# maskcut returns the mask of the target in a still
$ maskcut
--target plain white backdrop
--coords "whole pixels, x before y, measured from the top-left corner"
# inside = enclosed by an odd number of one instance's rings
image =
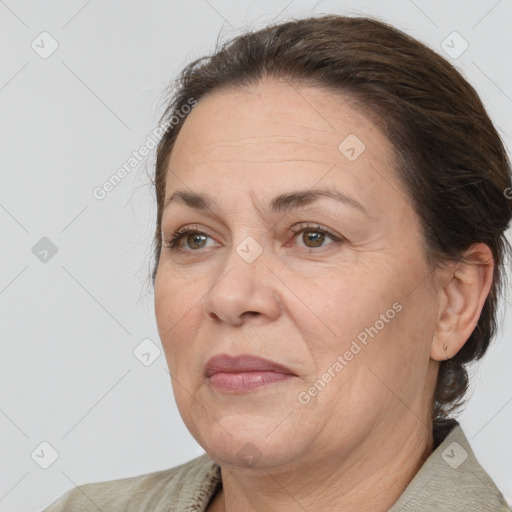
[[[53,1],[0,0],[0,44],[3,49],[0,69],[1,143],[0,199],[1,247],[0,284],[1,338],[0,381],[0,511],[39,512],[73,486],[85,483],[123,478],[176,466],[204,452],[183,425],[174,401],[169,376],[157,332],[149,277],[156,208],[148,175],[154,166],[154,152],[134,164],[133,153],[146,143],[156,126],[164,104],[163,90],[187,62],[213,50],[219,34],[226,40],[251,27],[261,27],[269,22],[326,13],[371,15],[385,20],[422,41],[454,63],[478,91],[509,149],[512,141],[512,4],[511,0],[437,1],[416,0],[318,1],[295,0]],[[470,401],[459,419],[478,459],[508,499],[512,503],[512,391],[510,366],[512,361],[512,302],[509,291],[500,311],[500,330],[484,360],[473,373]],[[122,181],[105,194],[93,193],[124,165],[129,170]]]

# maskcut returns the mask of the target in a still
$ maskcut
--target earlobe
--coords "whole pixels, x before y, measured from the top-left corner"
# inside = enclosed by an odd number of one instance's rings
[[[491,249],[485,244],[479,243],[472,245],[465,255],[465,259],[455,264],[454,268],[448,272],[448,276],[439,292],[441,296],[437,325],[430,353],[431,358],[438,361],[449,359],[458,353],[470,336],[476,326],[486,299],[491,288],[494,268],[494,261]]]

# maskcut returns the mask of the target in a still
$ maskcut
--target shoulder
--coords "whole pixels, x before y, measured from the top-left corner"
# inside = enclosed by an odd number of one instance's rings
[[[168,469],[132,477],[108,481],[89,483],[75,487],[67,492],[42,512],[84,512],[102,510],[111,512],[130,511],[142,512],[147,511],[156,512],[163,511],[184,510],[188,507],[206,505],[213,494],[220,479],[220,469],[206,453],[198,457],[178,466]]]
[[[390,510],[390,512],[419,512],[435,510],[443,510],[447,512],[465,510],[478,510],[482,512],[511,512],[503,496],[490,477],[479,463],[463,431],[458,422],[454,422],[442,435],[438,445],[413,479],[400,498]]]

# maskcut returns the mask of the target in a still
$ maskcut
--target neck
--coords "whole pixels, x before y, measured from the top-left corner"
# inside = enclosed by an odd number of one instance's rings
[[[378,511],[387,512],[397,500],[433,450],[432,430],[413,417],[409,425],[394,429],[392,434],[377,434],[367,439],[363,446],[337,456],[333,455],[300,464],[300,469],[289,470],[276,469],[251,472],[234,467],[222,467],[222,488],[208,508],[208,512],[248,512],[265,510],[296,512],[328,512],[342,510],[346,512]]]

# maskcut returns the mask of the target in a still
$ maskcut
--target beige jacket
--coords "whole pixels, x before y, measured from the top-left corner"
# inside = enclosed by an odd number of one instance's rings
[[[72,489],[42,512],[196,512],[205,511],[208,504],[221,485],[220,467],[205,454],[186,463],[173,468],[133,477],[110,481],[85,484]],[[462,430],[457,422],[453,421],[450,432],[435,443],[437,447],[418,472],[389,512],[511,512],[502,495],[476,459]]]

